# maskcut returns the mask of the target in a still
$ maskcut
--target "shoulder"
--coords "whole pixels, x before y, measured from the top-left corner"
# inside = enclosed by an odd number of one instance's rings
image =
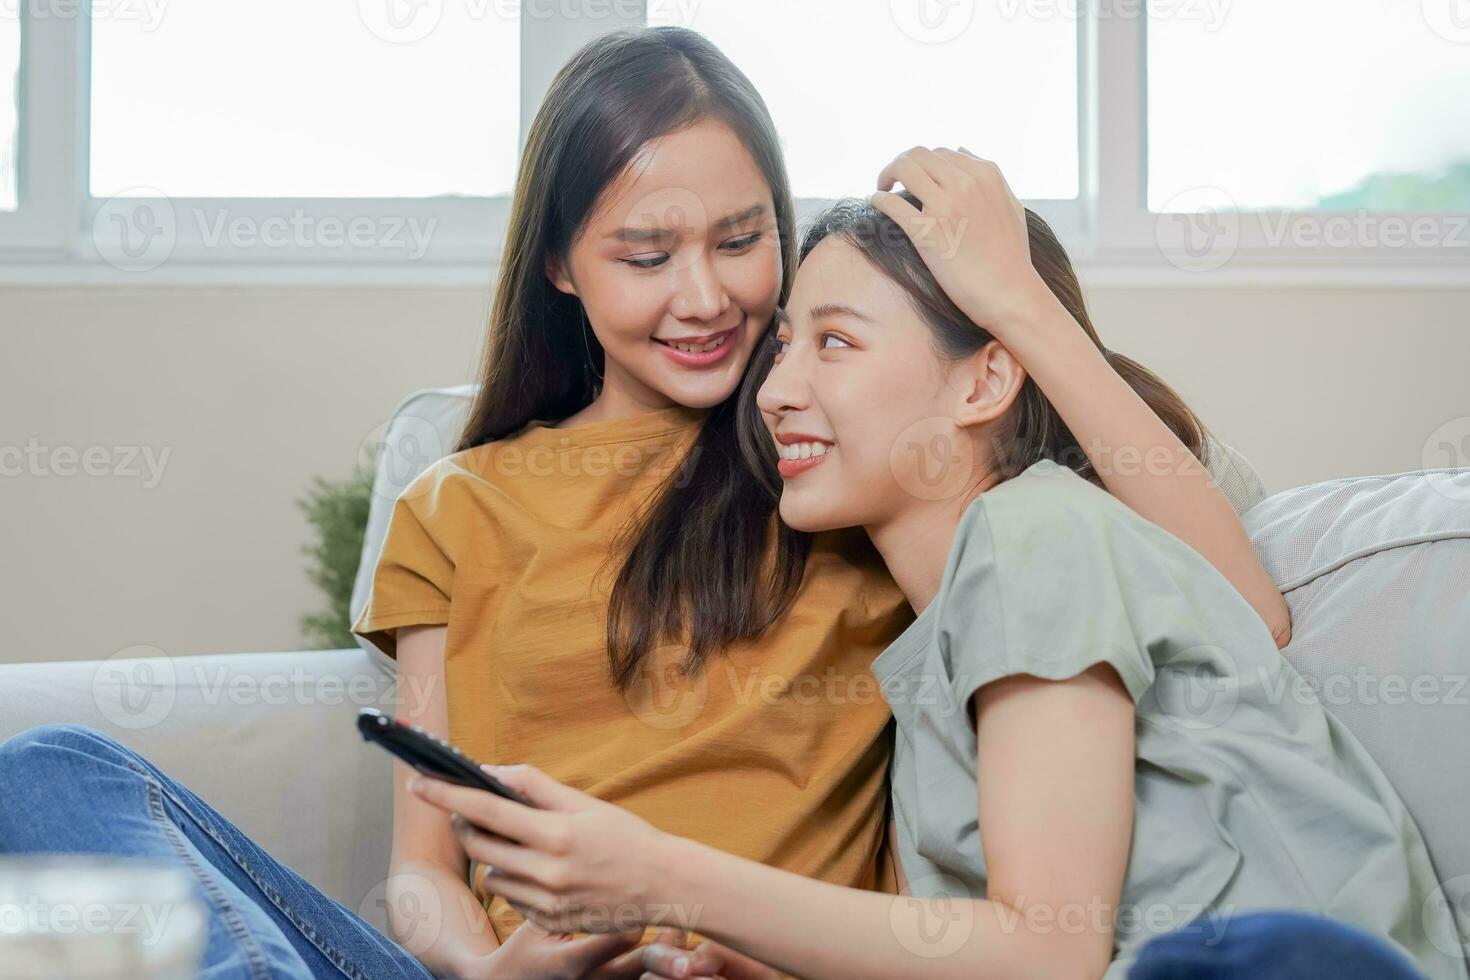
[[[955,558],[989,556],[993,561],[1008,564],[1040,562],[1047,565],[1089,557],[1097,558],[1111,549],[1132,549],[1162,546],[1170,535],[1141,517],[1103,489],[1062,465],[1044,459],[1011,479],[981,494],[968,507],[957,530]]]
[[[941,615],[970,622],[989,596],[993,612],[1003,607],[1008,620],[1020,615],[1036,618],[1095,614],[1098,607],[1143,596],[1179,595],[1194,590],[1206,564],[1187,544],[1137,514],[1106,491],[1059,464],[1043,460],[1016,477],[981,494],[963,514],[941,585]]]
[[[514,476],[513,471],[520,462],[515,450],[514,438],[483,444],[454,452],[432,461],[409,482],[399,499],[413,503],[428,502],[451,505],[466,498],[490,492]]]

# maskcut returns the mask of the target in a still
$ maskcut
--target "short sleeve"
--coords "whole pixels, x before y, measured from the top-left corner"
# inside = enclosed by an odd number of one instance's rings
[[[455,565],[452,555],[453,523],[443,489],[432,466],[408,486],[395,502],[373,574],[367,602],[350,631],[366,639],[390,657],[396,657],[396,630],[402,626],[447,624]]]
[[[1055,681],[1070,678],[1101,662],[1112,665],[1136,706],[1154,682],[1155,667],[1151,652],[1172,646],[1176,639],[1195,633],[1190,597],[1168,552],[1170,542],[1185,547],[1096,487],[1062,467],[1052,465],[1032,470],[978,497],[962,518],[941,591],[937,633],[958,705],[966,706],[978,687],[1007,675],[1026,674]]]

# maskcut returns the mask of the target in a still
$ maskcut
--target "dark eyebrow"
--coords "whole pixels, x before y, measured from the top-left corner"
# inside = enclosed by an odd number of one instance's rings
[[[716,228],[723,230],[735,227],[750,219],[761,216],[766,210],[764,204],[756,204],[720,219],[716,224]]]
[[[607,237],[626,242],[640,242],[655,241],[671,237],[673,233],[660,229],[636,228],[624,227],[613,232]]]
[[[824,303],[811,308],[809,314],[813,320],[818,319],[840,316],[850,317],[871,324],[875,322],[872,318],[850,306],[834,303]]]
[[[661,240],[672,236],[672,232],[662,229],[625,227],[610,233],[609,238],[626,242],[644,242]],[[715,228],[720,231],[728,230],[765,213],[766,209],[763,204],[756,204],[720,219],[715,224]]]

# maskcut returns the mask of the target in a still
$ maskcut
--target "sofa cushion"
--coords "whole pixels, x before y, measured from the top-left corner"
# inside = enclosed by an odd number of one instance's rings
[[[1448,900],[1456,910],[1462,934],[1470,936],[1470,748],[1470,468],[1335,480],[1274,494],[1249,511],[1244,520],[1262,562],[1284,592],[1293,616],[1293,639],[1284,654],[1307,683],[1304,696],[1315,697],[1354,733],[1392,781],[1423,833],[1444,892],[1434,900]],[[1459,943],[1458,937],[1442,937],[1442,943]]]

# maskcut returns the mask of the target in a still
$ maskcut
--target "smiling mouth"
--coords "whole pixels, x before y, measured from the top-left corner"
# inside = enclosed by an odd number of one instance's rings
[[[733,329],[706,342],[696,343],[669,341],[654,339],[659,343],[671,348],[689,353],[706,353],[717,349],[728,341],[733,333]]]
[[[789,479],[809,470],[823,462],[835,451],[835,444],[818,441],[801,441],[778,445],[778,456],[777,469],[782,479]]]
[[[738,323],[736,326],[696,341],[665,340],[658,338],[652,338],[674,362],[686,367],[697,368],[722,362],[735,347],[734,340],[741,328]]]

